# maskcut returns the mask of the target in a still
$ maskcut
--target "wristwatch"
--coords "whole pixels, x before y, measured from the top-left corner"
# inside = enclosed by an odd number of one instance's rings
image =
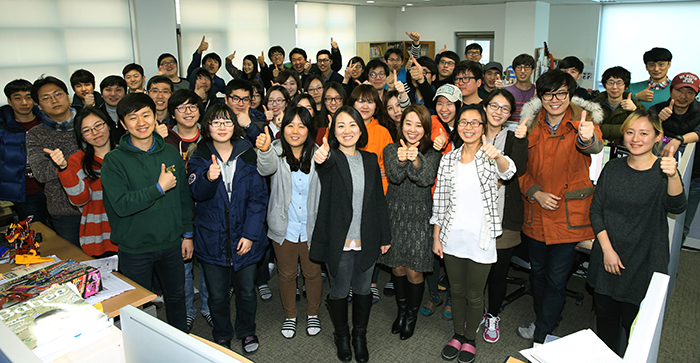
[[[678,135],[674,137],[676,139],[680,141],[682,146],[683,145],[685,144],[684,137],[682,135]]]

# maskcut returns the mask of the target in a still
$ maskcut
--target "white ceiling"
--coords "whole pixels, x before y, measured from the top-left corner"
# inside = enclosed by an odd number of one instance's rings
[[[399,8],[403,6],[410,7],[406,5],[410,3],[412,7],[426,7],[445,6],[468,5],[501,4],[508,2],[533,1],[531,0],[434,0],[373,0],[374,4],[368,4],[366,0],[313,0],[308,2],[333,4],[356,5],[388,7]],[[629,4],[636,3],[681,2],[694,0],[596,0],[539,0],[554,5],[584,5],[600,3],[622,3]],[[292,1],[296,2],[298,0],[281,0],[284,1]]]

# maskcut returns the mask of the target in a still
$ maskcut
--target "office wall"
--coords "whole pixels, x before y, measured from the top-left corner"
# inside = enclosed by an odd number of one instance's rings
[[[175,4],[173,0],[132,0],[132,6],[134,11],[133,18],[134,29],[133,30],[137,52],[135,61],[139,63],[143,66],[146,77],[150,78],[158,72],[156,61],[160,54],[165,53],[178,54],[176,27],[176,21]],[[120,74],[121,69],[117,69],[114,73]],[[182,70],[182,61],[180,64]]]
[[[279,45],[288,51],[296,47],[296,34],[294,2],[286,1],[268,1],[269,21],[269,35],[270,39],[269,44],[270,46]],[[267,49],[270,47],[265,47],[265,54],[267,60]]]
[[[356,21],[356,42],[382,41],[395,40],[397,28],[397,14],[400,12],[396,8],[365,6],[357,6],[355,11]]]
[[[447,44],[448,48],[454,50],[456,41],[455,32],[460,31],[493,31],[495,36],[494,60],[502,62],[504,55],[505,3],[496,5],[474,5],[419,8],[407,7],[405,12],[397,11],[395,38],[409,40],[404,32],[415,30],[420,31],[422,39],[436,41],[436,49],[441,49],[443,44]],[[456,50],[463,58],[463,50]]]

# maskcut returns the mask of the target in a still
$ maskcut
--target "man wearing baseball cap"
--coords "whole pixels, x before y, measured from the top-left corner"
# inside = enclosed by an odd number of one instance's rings
[[[483,99],[492,91],[497,88],[503,88],[503,83],[502,79],[503,69],[501,63],[497,62],[488,62],[483,68],[483,81],[482,85],[478,89],[478,96]]]
[[[671,83],[670,99],[654,105],[649,109],[658,113],[663,126],[664,136],[664,146],[661,152],[661,156],[673,156],[680,148],[682,152],[686,143],[697,142],[700,138],[700,102],[696,99],[700,86],[700,78],[693,73],[685,72],[674,77]],[[696,151],[694,161],[690,189],[688,196],[688,206],[684,228],[684,240],[688,233],[700,201],[700,152]]]

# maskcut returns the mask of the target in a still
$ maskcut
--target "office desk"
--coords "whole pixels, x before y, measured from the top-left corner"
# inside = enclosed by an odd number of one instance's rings
[[[46,256],[57,255],[61,260],[71,259],[79,262],[93,259],[79,248],[56,234],[56,233],[41,222],[32,222],[31,229],[42,234],[39,250],[42,256]],[[110,317],[114,317],[119,315],[119,309],[129,304],[138,307],[154,299],[156,295],[121,274],[117,272],[113,272],[114,275],[128,283],[135,288],[113,297],[102,302],[104,312]],[[7,272],[18,265],[12,264],[0,264],[0,273]]]

